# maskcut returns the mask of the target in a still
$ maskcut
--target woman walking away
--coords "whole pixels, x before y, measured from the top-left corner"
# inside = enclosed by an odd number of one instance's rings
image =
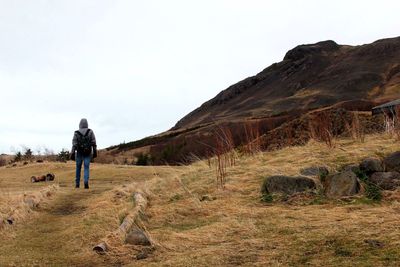
[[[89,171],[90,163],[91,159],[97,157],[97,148],[95,136],[93,131],[88,128],[88,124],[87,120],[83,118],[79,124],[79,130],[75,131],[72,142],[72,150],[70,156],[71,160],[76,160],[76,188],[80,188],[80,182],[82,163],[84,164],[84,185],[85,189],[89,189]]]

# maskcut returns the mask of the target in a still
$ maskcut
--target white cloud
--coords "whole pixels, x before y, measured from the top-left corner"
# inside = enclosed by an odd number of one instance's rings
[[[57,150],[69,146],[71,137],[81,117],[87,117],[98,138],[100,148],[136,139],[168,129],[183,116],[233,83],[258,72],[274,62],[281,60],[287,50],[299,44],[331,39],[343,44],[359,44],[371,42],[377,39],[396,36],[400,27],[397,12],[400,6],[398,1],[291,1],[232,0],[184,1],[84,0],[54,1],[0,0],[0,104],[3,114],[0,118],[0,153],[9,152],[11,146],[18,147],[21,143],[34,148],[43,145]]]

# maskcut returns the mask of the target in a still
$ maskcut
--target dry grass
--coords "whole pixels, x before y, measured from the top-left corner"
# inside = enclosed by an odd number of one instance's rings
[[[345,164],[357,162],[367,156],[382,156],[400,148],[390,136],[382,135],[367,136],[364,143],[349,139],[338,139],[335,147],[327,148],[326,144],[312,141],[305,146],[299,147],[289,147],[279,151],[258,154],[252,157],[243,157],[238,160],[236,166],[227,168],[226,190],[216,190],[213,170],[208,167],[207,162],[199,162],[178,171],[175,177],[170,177],[155,189],[151,207],[148,212],[150,219],[148,229],[152,235],[164,247],[148,259],[132,265],[151,266],[231,266],[235,265],[254,266],[301,266],[305,265],[320,266],[395,266],[399,264],[400,251],[398,250],[400,233],[398,226],[400,207],[400,192],[391,193],[392,199],[378,204],[372,204],[364,199],[355,199],[348,202],[324,201],[322,205],[312,200],[306,200],[290,204],[283,203],[263,204],[260,200],[260,186],[264,177],[276,174],[297,175],[302,167],[316,165],[326,165],[333,171]],[[381,248],[375,248],[364,241],[369,239],[376,239],[386,244]],[[213,201],[197,202],[204,195],[217,198]],[[176,182],[179,177],[182,183]]]
[[[0,168],[0,179],[2,194],[0,209],[4,211],[4,216],[12,209],[20,204],[24,194],[36,194],[50,185],[58,185],[60,189],[46,201],[40,203],[38,207],[29,211],[29,215],[23,220],[17,219],[12,226],[7,225],[0,232],[2,243],[0,247],[0,266],[109,266],[118,265],[120,261],[130,262],[137,249],[123,244],[111,252],[106,258],[100,257],[92,251],[93,246],[109,233],[114,231],[120,225],[120,217],[124,210],[129,210],[133,208],[132,196],[122,190],[122,186],[153,180],[168,173],[171,169],[166,167],[152,168],[93,164],[91,171],[91,187],[88,191],[73,188],[74,182],[74,165],[70,163],[47,163],[45,164],[34,164],[13,168]],[[30,175],[45,173],[50,170],[56,174],[56,182],[34,184],[30,183]]]
[[[302,266],[398,266],[400,262],[400,231],[398,225],[400,217],[400,192],[386,193],[384,202],[377,204],[371,203],[362,198],[346,202],[325,200],[320,203],[314,199],[301,199],[295,202],[278,202],[267,204],[260,202],[260,187],[264,177],[277,174],[296,175],[301,168],[313,165],[325,165],[332,171],[348,163],[354,163],[367,156],[380,156],[398,150],[399,146],[390,135],[371,135],[365,137],[365,143],[350,139],[337,139],[334,147],[329,148],[323,143],[312,141],[302,147],[290,147],[274,152],[257,153],[252,156],[239,157],[234,165],[226,168],[225,190],[216,189],[215,165],[200,161],[190,166],[178,167],[136,167],[105,165],[94,165],[92,188],[90,192],[71,190],[73,170],[72,164],[36,165],[8,169],[0,167],[0,181],[3,188],[16,192],[30,189],[29,178],[33,171],[43,172],[47,167],[55,171],[61,189],[32,215],[32,221],[17,225],[12,230],[13,234],[0,247],[0,261],[3,265],[106,266],[130,265],[135,266]],[[121,186],[134,182],[146,186],[150,201],[143,224],[158,245],[156,251],[146,259],[137,262],[134,256],[140,248],[121,244],[105,256],[96,255],[91,249],[100,239],[116,229],[133,204],[129,200],[129,194],[115,197]],[[364,241],[369,239],[383,241],[384,247],[374,247]]]

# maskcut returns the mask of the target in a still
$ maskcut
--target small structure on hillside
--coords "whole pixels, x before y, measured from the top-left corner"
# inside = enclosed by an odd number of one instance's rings
[[[377,106],[372,109],[372,115],[376,115],[383,114],[384,118],[385,131],[388,133],[395,133],[395,132],[399,133],[400,127],[399,129],[400,115],[400,99],[398,99],[393,101]]]
[[[398,99],[393,101],[392,101],[372,108],[372,115],[382,114],[382,112],[386,116],[393,117],[391,118],[395,117],[396,113],[397,112],[395,111],[400,109],[400,99]]]

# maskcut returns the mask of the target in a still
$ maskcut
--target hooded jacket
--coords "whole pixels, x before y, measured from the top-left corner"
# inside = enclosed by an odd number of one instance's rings
[[[87,119],[84,118],[80,120],[78,132],[79,131],[82,135],[85,135],[88,130],[90,130],[89,135],[88,135],[92,145],[93,150],[92,151],[93,154],[97,149],[96,139],[93,130],[89,129],[88,127],[88,123]],[[71,153],[75,153],[76,149],[77,151],[78,139],[78,133],[74,132],[74,136],[73,136]]]

